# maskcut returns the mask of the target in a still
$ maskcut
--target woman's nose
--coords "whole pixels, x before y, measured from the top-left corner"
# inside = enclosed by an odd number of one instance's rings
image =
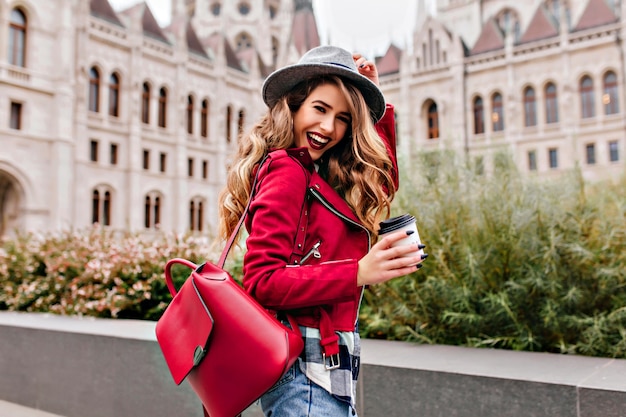
[[[323,132],[327,134],[333,132],[334,128],[334,121],[332,117],[324,117],[320,122],[320,126]]]

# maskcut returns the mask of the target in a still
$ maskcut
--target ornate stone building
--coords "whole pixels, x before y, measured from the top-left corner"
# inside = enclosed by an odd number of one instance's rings
[[[172,22],[163,29],[144,2],[116,13],[107,0],[0,0],[0,235],[23,231],[44,231],[85,227],[95,222],[116,230],[151,232],[158,230],[211,233],[216,223],[217,195],[225,180],[225,163],[236,147],[238,133],[247,127],[265,110],[259,94],[263,78],[276,67],[294,62],[308,49],[320,43],[310,0],[172,0]],[[538,177],[557,175],[578,165],[588,180],[615,178],[625,175],[626,122],[624,81],[626,72],[624,37],[626,24],[620,0],[436,0],[436,13],[429,14],[426,0],[416,0],[418,7],[412,46],[403,51],[393,44],[378,61],[383,91],[397,111],[400,155],[407,160],[423,151],[452,150],[465,157],[476,169],[490,175],[501,153],[510,153],[521,171]]]
[[[238,132],[249,127],[265,108],[259,95],[263,78],[278,65],[295,62],[305,50],[320,44],[310,1],[276,0],[172,0],[171,25],[162,29],[144,2],[117,13],[106,0],[0,0],[0,236],[22,231],[46,231],[85,227],[95,222],[116,230],[151,232],[156,230],[210,233],[216,223],[217,197],[225,178],[225,163],[236,147]]]
[[[402,51],[393,44],[379,62],[385,96],[397,106],[401,154],[412,156],[421,151],[452,149],[466,156],[478,171],[493,172],[499,153],[511,154],[520,170],[530,175],[553,176],[579,165],[585,178],[595,180],[625,176],[626,123],[624,82],[626,71],[624,37],[626,33],[625,19],[620,0],[438,0],[436,16],[426,14],[426,1],[419,0],[418,17],[412,51]]]

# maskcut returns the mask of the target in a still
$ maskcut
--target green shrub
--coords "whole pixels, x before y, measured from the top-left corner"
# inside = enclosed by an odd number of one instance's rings
[[[426,155],[416,177],[403,179],[401,192],[394,208],[396,213],[409,212],[417,216],[420,235],[429,255],[421,271],[369,289],[361,312],[361,332],[366,337],[409,340],[425,343],[494,347],[517,350],[555,352],[626,358],[626,182],[586,185],[576,173],[556,179],[521,178],[506,157],[501,154],[493,176],[474,175],[470,169],[459,168],[448,154]]]
[[[520,176],[506,155],[499,155],[493,172],[485,176],[455,160],[453,153],[425,153],[411,174],[403,176],[401,190],[394,204],[394,214],[409,212],[417,217],[420,234],[430,256],[418,272],[366,290],[360,317],[360,331],[364,337],[442,344],[626,358],[626,178],[620,184],[608,183],[586,184],[576,172],[548,180]],[[143,239],[135,235],[116,236],[96,226],[88,231],[58,233],[41,236],[27,235],[4,241],[0,251],[0,309],[157,320],[171,299],[163,277],[163,268],[168,259],[179,257],[199,263],[206,259],[216,262],[219,255],[206,239],[162,234],[157,238]],[[226,267],[237,280],[241,274],[242,251],[235,249]],[[191,272],[182,266],[172,270],[178,288]]]

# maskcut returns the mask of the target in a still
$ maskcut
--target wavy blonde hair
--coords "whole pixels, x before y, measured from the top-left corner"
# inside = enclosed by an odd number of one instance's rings
[[[228,167],[227,182],[219,197],[219,236],[225,240],[231,235],[248,202],[250,195],[254,169],[267,153],[271,150],[290,148],[294,146],[293,116],[313,90],[321,85],[330,83],[339,87],[348,103],[349,112],[352,116],[351,128],[347,130],[346,135],[337,145],[327,151],[318,162],[320,166],[319,173],[346,201],[362,224],[370,231],[375,242],[380,219],[389,217],[391,202],[395,194],[395,186],[390,173],[393,167],[385,145],[374,127],[369,110],[361,93],[356,87],[335,76],[322,76],[303,81],[281,98],[253,127],[248,133],[241,137],[237,153],[232,164]]]

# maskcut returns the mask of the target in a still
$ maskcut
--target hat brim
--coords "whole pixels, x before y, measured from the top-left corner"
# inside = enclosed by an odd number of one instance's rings
[[[384,114],[386,106],[384,96],[378,87],[366,77],[347,68],[331,64],[303,64],[297,64],[285,67],[274,72],[268,76],[263,85],[262,92],[263,100],[270,108],[285,94],[292,89],[298,84],[306,79],[326,75],[335,75],[347,80],[358,88],[361,92],[369,109],[374,122],[378,121]]]

